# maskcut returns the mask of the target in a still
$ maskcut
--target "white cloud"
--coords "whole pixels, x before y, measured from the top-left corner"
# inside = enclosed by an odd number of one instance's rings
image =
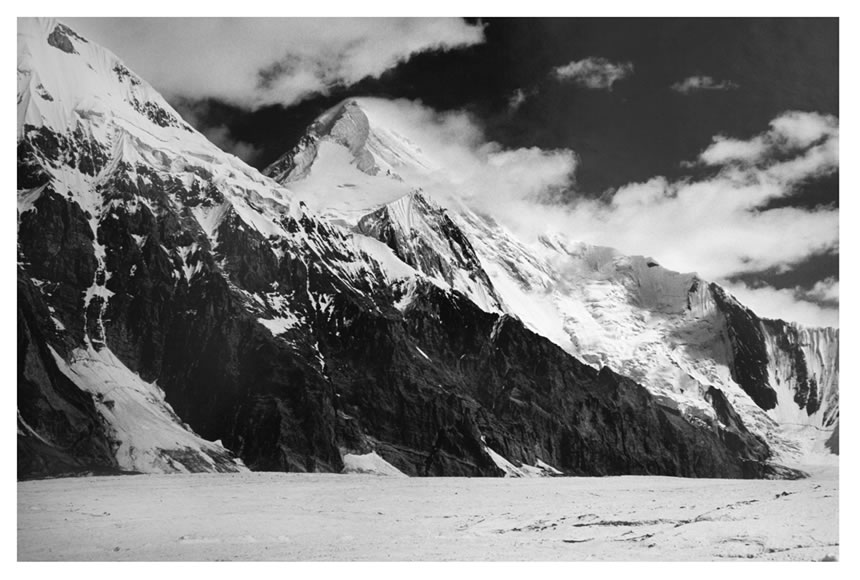
[[[768,149],[767,143],[759,137],[747,140],[734,139],[722,136],[715,136],[708,148],[700,154],[700,161],[707,165],[723,165],[732,162],[754,162],[764,156]]]
[[[786,264],[795,264],[814,254],[836,249],[838,245],[838,211],[830,209],[808,210],[790,207],[761,211],[757,209],[762,203],[785,194],[788,186],[770,181],[765,175],[744,174],[740,175],[723,174],[709,181],[672,183],[660,177],[641,184],[631,184],[620,189],[610,204],[597,201],[581,201],[554,222],[555,228],[574,233],[578,238],[591,243],[616,247],[626,253],[653,256],[663,265],[675,270],[698,272],[707,279],[717,279],[747,272],[754,272]]]
[[[805,148],[822,139],[838,136],[838,120],[832,115],[794,111],[790,111],[781,115],[770,123],[775,141],[782,141],[783,147],[796,148]]]
[[[590,57],[579,61],[573,61],[566,65],[553,69],[554,76],[560,80],[572,82],[581,86],[593,89],[606,89],[611,90],[615,82],[631,75],[634,69],[633,64],[629,62],[621,63],[613,63],[602,57]]]
[[[530,95],[526,93],[522,88],[518,88],[509,96],[508,103],[508,108],[510,112],[514,112],[520,108],[525,102]]]
[[[478,122],[468,113],[458,111],[439,113],[418,103],[405,100],[392,101],[362,97],[361,103],[371,119],[387,129],[405,137],[438,165],[439,171],[409,173],[407,168],[398,168],[398,172],[410,183],[421,183],[425,190],[442,199],[453,195],[488,213],[505,213],[507,209],[521,203],[537,206],[538,202],[550,200],[554,194],[569,186],[577,163],[577,156],[571,150],[543,150],[537,147],[508,149],[487,140]]]
[[[783,156],[817,145],[807,156],[813,164],[825,167],[835,166],[838,162],[838,119],[834,116],[807,112],[789,111],[770,121],[770,130],[747,140],[735,139],[720,135],[714,137],[711,144],[699,155],[699,161],[707,165],[719,166],[735,162],[757,164],[778,156]],[[812,159],[819,155],[826,157],[832,162],[828,164],[825,159]],[[791,166],[784,166],[779,169],[783,171],[791,170]],[[796,171],[805,172],[802,167]]]
[[[838,303],[839,301],[839,282],[834,276],[826,279],[819,281],[809,290],[799,290],[807,299],[812,301]]]
[[[770,287],[753,288],[741,282],[733,283],[723,281],[721,284],[742,303],[762,317],[775,318],[792,321],[808,326],[827,327],[839,327],[839,312],[838,307],[822,306],[804,298],[801,292],[796,289],[777,289]]]
[[[740,86],[729,80],[717,81],[709,76],[691,76],[671,85],[670,89],[683,94],[688,94],[695,92],[709,90],[727,90],[736,89]]]
[[[430,50],[459,48],[483,42],[483,27],[465,23],[462,19],[440,18],[68,18],[67,23],[83,35],[111,49],[128,65],[166,95],[196,99],[212,97],[251,109],[274,103],[292,104],[316,92],[324,93],[337,85],[348,85],[368,76],[375,77],[418,53]]]

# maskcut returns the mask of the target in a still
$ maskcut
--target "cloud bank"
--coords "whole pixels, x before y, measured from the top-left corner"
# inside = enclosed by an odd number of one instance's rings
[[[566,65],[554,68],[552,72],[556,79],[566,82],[571,82],[580,86],[592,89],[612,90],[614,83],[632,75],[634,68],[631,62],[613,63],[604,57],[589,57],[582,60],[570,62]]]
[[[730,90],[740,88],[737,84],[729,80],[717,81],[709,76],[691,76],[671,85],[671,89],[682,94],[688,94],[701,91],[726,90]]]
[[[289,106],[314,93],[325,93],[335,86],[352,84],[368,76],[375,77],[418,53],[434,50],[450,50],[484,42],[483,28],[454,18],[65,18],[71,27],[114,51],[133,69],[166,95],[192,99],[215,98],[250,110],[276,103]]]
[[[439,198],[455,197],[491,214],[521,203],[537,206],[556,198],[570,184],[579,158],[570,150],[544,150],[536,147],[509,149],[487,139],[480,125],[472,115],[463,111],[437,112],[418,102],[369,98],[360,98],[361,104],[372,121],[395,133],[405,137],[436,165],[434,169],[411,172],[407,167],[397,169],[408,183],[420,183],[425,190]]]
[[[673,182],[661,177],[621,187],[609,203],[587,200],[576,203],[567,215],[567,226],[585,241],[617,247],[625,252],[652,255],[665,265],[677,270],[697,271],[708,279],[719,280],[743,273],[755,272],[774,267],[789,267],[813,255],[838,249],[838,209],[824,207],[810,210],[796,207],[765,208],[769,202],[792,195],[797,185],[838,170],[838,124],[836,118],[812,113],[789,112],[772,121],[770,130],[745,141],[718,136],[699,156],[698,163],[718,169],[712,177],[696,181],[684,180]]]

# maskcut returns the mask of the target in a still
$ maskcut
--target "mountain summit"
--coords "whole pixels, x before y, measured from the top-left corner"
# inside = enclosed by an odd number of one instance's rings
[[[434,168],[417,147],[402,136],[386,127],[382,113],[374,108],[370,102],[356,99],[348,99],[331,108],[315,120],[297,146],[265,169],[264,173],[281,182],[293,182],[307,177],[311,169],[317,162],[325,143],[335,144],[347,149],[352,158],[350,162],[357,170],[372,176],[383,175],[401,180],[398,171],[404,168],[429,170]]]
[[[263,174],[211,144],[119,59],[55,20],[18,21],[18,477],[63,473],[269,470],[340,471],[371,463],[383,472],[423,475],[655,474],[716,477],[794,477],[800,473],[781,465],[818,449],[804,449],[785,429],[794,421],[829,434],[838,419],[838,333],[761,320],[715,285],[612,252],[549,236],[537,244],[525,244],[487,216],[424,190],[420,176],[445,170],[361,101],[346,101],[320,117],[299,144]]]

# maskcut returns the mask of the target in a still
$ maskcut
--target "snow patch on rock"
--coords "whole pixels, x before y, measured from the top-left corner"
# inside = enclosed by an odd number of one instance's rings
[[[386,461],[374,451],[369,453],[361,455],[353,454],[344,454],[342,460],[344,464],[343,473],[355,473],[394,477],[409,477]]]
[[[206,471],[245,471],[244,465],[221,447],[200,437],[182,422],[165,399],[165,393],[154,383],[147,383],[125,366],[108,348],[94,349],[77,349],[71,353],[69,362],[65,361],[53,348],[49,347],[61,372],[81,390],[92,395],[98,411],[110,430],[115,446],[114,452],[119,466],[122,470],[149,473],[184,473]]]

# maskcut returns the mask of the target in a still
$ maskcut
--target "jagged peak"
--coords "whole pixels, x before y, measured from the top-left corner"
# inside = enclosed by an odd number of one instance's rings
[[[354,153],[365,145],[370,131],[370,122],[366,113],[357,99],[347,99],[330,108],[316,119],[309,128],[309,132],[320,137],[328,136],[347,147]]]
[[[60,34],[70,34],[76,41],[89,42],[57,19],[50,17],[24,17],[17,20],[17,32],[18,36],[42,36],[46,41],[48,36],[56,31]]]
[[[425,155],[421,148],[393,128],[398,124],[381,100],[369,98],[349,98],[323,112],[310,126],[297,145],[265,169],[263,173],[282,183],[297,181],[309,176],[319,157],[323,143],[332,143],[346,148],[351,156],[351,165],[365,174],[403,182],[405,176],[414,172],[426,173],[436,169],[435,163]]]
[[[61,21],[50,18],[20,18],[18,22],[17,48],[18,52],[18,138],[22,137],[24,125],[45,126],[58,131],[72,130],[82,121],[107,117],[124,117],[137,124],[139,116],[162,129],[171,128],[194,133],[193,128],[181,119],[180,115],[150,84],[134,73],[111,51],[83,37]]]
[[[446,209],[431,198],[427,196],[421,188],[415,188],[402,196],[383,204],[375,210],[363,217],[359,222],[358,228],[367,227],[369,223],[381,220],[387,221],[389,225],[409,234],[416,230],[424,238],[440,236],[441,220],[446,219]]]
[[[442,207],[434,201],[427,197],[422,188],[416,188],[401,197],[384,204],[388,208],[403,208],[409,211],[414,211],[416,207],[420,210],[425,211],[429,209],[443,211]]]

